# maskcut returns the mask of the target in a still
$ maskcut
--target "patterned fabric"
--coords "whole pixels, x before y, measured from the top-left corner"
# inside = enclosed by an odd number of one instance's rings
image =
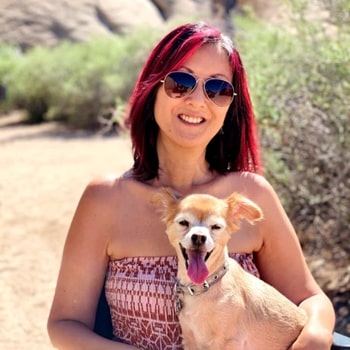
[[[114,335],[122,341],[143,350],[182,350],[181,339],[181,332],[174,306],[173,291],[177,269],[177,258],[173,256],[165,256],[163,257],[134,257],[115,260],[109,262],[105,289],[107,301],[110,308]],[[245,254],[233,253],[229,256],[238,261],[245,270],[259,277],[258,271],[255,265],[251,254]]]

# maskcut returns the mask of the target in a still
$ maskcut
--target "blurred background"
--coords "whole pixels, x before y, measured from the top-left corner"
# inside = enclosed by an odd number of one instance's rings
[[[45,323],[55,284],[66,230],[82,190],[91,177],[108,171],[120,173],[132,165],[128,132],[121,127],[129,97],[140,70],[152,47],[163,34],[179,23],[202,20],[217,26],[231,36],[240,52],[247,72],[262,143],[265,175],[275,188],[298,233],[308,264],[317,281],[332,300],[337,312],[337,331],[350,335],[350,7],[349,0],[176,0],[85,0],[49,2],[45,0],[0,0],[0,281],[2,288],[0,295],[0,347],[6,349],[50,349],[46,334]]]

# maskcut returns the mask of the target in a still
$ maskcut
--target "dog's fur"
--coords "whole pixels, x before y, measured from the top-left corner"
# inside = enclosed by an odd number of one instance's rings
[[[227,243],[232,235],[239,227],[242,217],[252,224],[256,221],[262,219],[262,212],[256,204],[241,194],[235,193],[224,200],[205,194],[195,194],[179,199],[167,189],[162,189],[153,196],[152,201],[160,210],[170,242],[175,249],[178,257],[178,283],[185,288],[180,296],[181,304],[179,319],[183,335],[183,345],[186,350],[241,350],[245,349],[256,350],[285,350],[292,344],[299,334],[306,322],[306,314],[274,288],[242,269],[239,264],[228,256]],[[206,278],[221,270],[225,262],[229,260],[228,271],[206,291],[197,296],[186,292],[186,288],[193,286],[199,288]],[[191,266],[190,257],[196,262]]]

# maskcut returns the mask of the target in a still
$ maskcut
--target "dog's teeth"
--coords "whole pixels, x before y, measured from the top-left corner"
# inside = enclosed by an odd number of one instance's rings
[[[207,253],[204,260],[207,261],[213,251],[213,250],[209,252],[207,252]]]
[[[186,269],[188,269],[189,263],[189,258],[185,248],[180,244],[182,243],[179,243],[180,249],[181,247],[182,254],[184,258],[186,266]]]

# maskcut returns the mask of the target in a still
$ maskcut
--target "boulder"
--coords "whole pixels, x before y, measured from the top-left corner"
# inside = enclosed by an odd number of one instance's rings
[[[64,40],[75,42],[88,40],[91,36],[102,35],[109,35],[115,33],[126,33],[137,26],[161,26],[164,22],[157,8],[150,2],[146,0],[134,0],[126,2],[122,0],[57,0],[53,1],[41,0],[1,0],[0,5],[0,41],[17,45],[24,50],[35,45],[53,46]]]
[[[75,42],[86,41],[92,36],[117,34],[127,34],[139,27],[149,27],[162,28],[168,23],[177,23],[186,21],[203,20],[216,25],[230,33],[232,29],[229,13],[234,5],[235,0],[133,0],[129,1],[121,0],[57,0],[53,1],[43,0],[0,0],[0,41],[16,45],[24,51],[31,47],[38,45],[53,47],[63,40]]]

